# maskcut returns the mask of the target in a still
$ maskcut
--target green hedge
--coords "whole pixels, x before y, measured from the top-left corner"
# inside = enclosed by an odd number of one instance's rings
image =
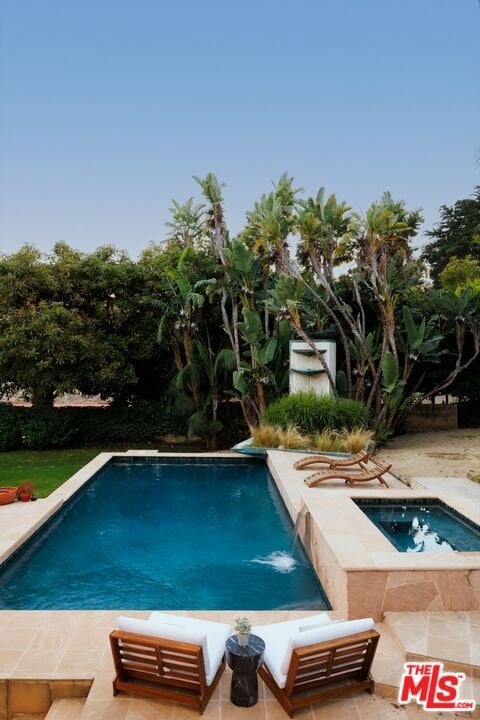
[[[4,452],[10,450],[20,447],[22,443],[21,438],[21,418],[24,408],[13,408],[6,405],[0,404],[0,452]]]
[[[174,414],[165,402],[144,401],[129,407],[87,408],[77,407],[57,408],[42,412],[35,411],[31,408],[17,407],[0,404],[0,452],[21,448],[40,449],[55,447],[70,447],[93,443],[105,443],[128,442],[134,444],[146,441],[152,441],[166,433],[182,434],[186,433],[186,419]]]
[[[265,413],[264,421],[269,424],[279,426],[285,429],[289,425],[293,425],[306,434],[329,428],[336,430],[345,428],[349,430],[358,427],[367,427],[369,420],[369,410],[363,403],[343,398],[335,398],[330,395],[317,395],[313,391],[294,393],[283,397],[268,407]]]

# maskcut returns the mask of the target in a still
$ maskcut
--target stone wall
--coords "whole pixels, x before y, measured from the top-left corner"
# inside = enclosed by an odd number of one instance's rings
[[[476,610],[480,609],[480,571],[476,570],[443,570],[382,571],[348,572],[348,614],[350,619],[371,616],[380,621],[385,612],[420,611],[444,611]]]
[[[303,544],[318,575],[334,610],[338,611],[341,617],[352,619],[372,617],[377,621],[382,621],[385,612],[417,611],[441,611],[480,610],[480,570],[450,569],[426,570],[344,570],[335,555],[309,514],[301,534]]]
[[[419,432],[449,430],[458,429],[458,404],[441,404],[443,405],[422,404],[415,407],[409,412],[406,418],[404,428],[406,432]]]

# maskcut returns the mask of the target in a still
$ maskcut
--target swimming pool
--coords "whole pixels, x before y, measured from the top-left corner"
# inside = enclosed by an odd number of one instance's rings
[[[143,459],[115,458],[77,493],[68,504],[0,569],[0,609],[221,609],[330,608],[328,600],[301,545],[297,542],[292,551],[293,531],[292,523],[265,463],[259,460],[203,458]]]
[[[401,552],[449,552],[460,551],[465,552],[480,551],[480,527],[438,499],[417,499],[404,500],[356,499],[354,501],[395,547]]]

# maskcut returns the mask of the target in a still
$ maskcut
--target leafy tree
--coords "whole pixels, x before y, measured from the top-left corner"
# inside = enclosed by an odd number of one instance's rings
[[[431,240],[424,249],[422,258],[430,264],[432,277],[435,282],[450,260],[454,256],[461,259],[468,256],[480,261],[480,185],[474,189],[473,197],[459,200],[451,207],[443,205],[440,210],[440,223],[431,231],[426,233]]]
[[[0,321],[0,374],[3,392],[24,392],[32,401],[36,408],[45,408],[51,406],[56,395],[75,390],[81,385],[82,375],[86,368],[95,365],[96,347],[94,327],[92,323],[87,326],[80,312],[75,309],[68,309],[59,303],[42,300],[37,304],[14,309],[10,312],[2,314]]]
[[[148,390],[149,397],[156,395],[149,379],[165,376],[159,370],[166,362],[155,341],[156,316],[144,303],[150,278],[149,269],[141,264],[131,261],[125,253],[106,247],[89,254],[78,252],[59,242],[49,257],[28,246],[11,255],[0,257],[0,326],[1,330],[0,385],[11,392],[23,392],[32,397],[36,405],[50,405],[56,394],[74,390],[110,398],[117,402],[126,402]]]
[[[421,282],[421,266],[413,260],[410,239],[415,236],[421,220],[420,211],[408,211],[403,202],[394,201],[389,193],[385,193],[379,202],[372,204],[361,221],[348,216],[348,207],[331,199],[332,216],[336,217],[337,231],[331,221],[324,229],[325,217],[322,213],[322,195],[301,203],[297,223],[300,240],[297,256],[304,265],[296,268],[287,257],[284,263],[291,286],[280,310],[300,336],[309,341],[306,319],[313,301],[333,323],[341,336],[345,357],[344,382],[339,382],[347,395],[363,400],[375,410],[377,433],[385,438],[398,426],[408,408],[449,387],[463,371],[470,367],[480,352],[480,306],[469,291],[441,295],[443,314],[431,312],[429,316],[416,318],[415,302]],[[346,280],[339,281],[332,270],[336,256],[353,263]],[[431,384],[427,380],[429,369],[438,365],[444,353],[452,359],[451,365]],[[455,330],[455,343],[452,349],[443,326],[445,317]],[[274,294],[280,302],[287,284],[279,277]],[[298,290],[303,282],[304,292]]]
[[[462,258],[452,257],[441,272],[438,277],[441,287],[455,291],[465,289],[470,286],[474,294],[480,293],[480,260],[474,259],[470,254]]]

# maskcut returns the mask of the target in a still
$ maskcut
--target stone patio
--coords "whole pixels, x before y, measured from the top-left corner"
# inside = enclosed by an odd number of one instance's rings
[[[188,708],[159,701],[149,701],[120,694],[114,698],[112,694],[113,668],[108,638],[120,611],[0,611],[0,720],[29,719],[21,716],[37,714],[36,720],[46,717],[51,720],[147,720],[160,718],[167,720],[199,717],[196,712]],[[296,714],[296,718],[312,720],[387,720],[395,718],[410,720],[433,717],[414,706],[399,708],[396,702],[399,682],[405,659],[422,658],[446,660],[452,669],[465,671],[469,676],[463,686],[463,697],[480,700],[480,684],[477,661],[470,655],[467,667],[456,643],[458,637],[463,637],[475,652],[480,646],[479,613],[449,613],[411,614],[388,614],[385,621],[376,626],[381,636],[372,671],[375,682],[375,695],[361,693],[306,709]],[[228,667],[203,717],[207,720],[233,720],[240,718],[255,720],[280,720],[288,717],[260,680],[259,702],[254,708],[244,709],[233,706],[229,700],[230,671]],[[254,625],[308,616],[307,612],[249,612],[248,616]],[[241,611],[188,612],[171,614],[184,614],[231,623]],[[149,612],[123,611],[127,616],[148,618]],[[76,700],[69,707],[59,699]],[[478,710],[474,716],[466,714],[462,717],[480,717]],[[336,619],[339,614],[333,611],[328,614]],[[446,714],[441,714],[443,720],[450,717]]]

